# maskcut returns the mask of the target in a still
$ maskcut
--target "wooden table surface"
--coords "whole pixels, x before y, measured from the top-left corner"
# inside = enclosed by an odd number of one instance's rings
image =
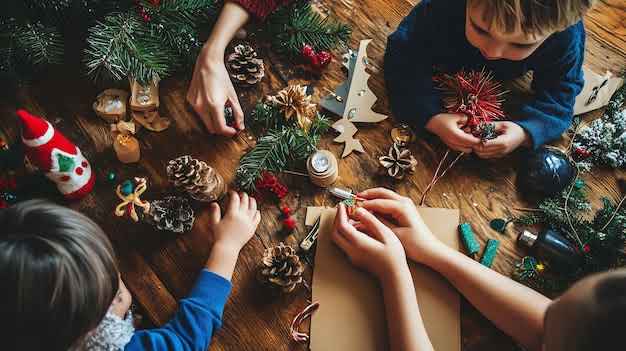
[[[145,198],[152,201],[171,191],[166,178],[165,167],[168,160],[186,154],[206,160],[231,183],[240,156],[254,144],[255,137],[246,132],[232,139],[207,135],[198,119],[186,106],[185,96],[189,80],[184,75],[161,81],[161,113],[175,121],[170,129],[162,133],[140,132],[138,136],[142,149],[142,159],[137,165],[123,165],[117,161],[111,147],[112,140],[106,124],[94,114],[90,106],[98,92],[107,87],[95,85],[82,75],[80,57],[76,55],[59,71],[47,72],[30,86],[5,95],[0,100],[0,130],[13,140],[19,136],[14,110],[22,107],[45,117],[81,147],[96,169],[98,181],[95,191],[81,201],[69,204],[97,221],[111,237],[116,248],[123,278],[144,315],[156,326],[165,323],[177,309],[177,300],[186,296],[209,254],[213,240],[204,206],[196,204],[197,219],[192,232],[178,237],[157,231],[148,225],[136,224],[113,216],[113,208],[118,203],[111,184],[104,179],[109,170],[116,172],[120,180],[141,175],[148,178],[150,186]],[[297,210],[298,228],[291,236],[280,234],[279,210],[273,204],[262,205],[262,220],[256,235],[242,251],[233,280],[233,290],[225,310],[223,327],[213,338],[211,350],[305,350],[306,346],[290,341],[289,325],[294,315],[307,305],[311,294],[304,287],[287,296],[273,295],[256,282],[255,276],[264,248],[282,241],[296,246],[305,233],[304,220],[306,205],[333,205],[335,200],[297,176],[284,176],[284,180],[292,190],[287,201]],[[489,237],[502,241],[493,269],[508,276],[514,263],[524,252],[515,246],[517,229],[511,228],[504,236],[488,228],[489,219],[514,215],[513,206],[532,206],[521,199],[515,188],[515,165],[519,157],[513,156],[492,163],[467,156],[434,187],[426,204],[433,207],[460,208],[463,221],[471,222],[483,244]],[[361,127],[358,135],[366,150],[365,154],[354,154],[339,161],[340,175],[339,185],[358,190],[376,186],[390,187],[418,201],[445,149],[440,142],[433,140],[419,141],[411,146],[419,164],[416,173],[404,181],[390,181],[379,168],[377,158],[388,150],[391,143],[389,132],[395,122],[391,119],[376,125]],[[415,4],[417,0],[328,0],[316,5],[323,11],[331,11],[354,28],[350,46],[356,48],[360,39],[373,38],[368,54],[372,62],[381,69],[373,74],[368,84],[379,98],[374,110],[384,113],[389,111],[382,78],[382,59],[387,36]],[[586,63],[599,73],[607,69],[623,74],[626,66],[626,6],[622,0],[605,0],[598,3],[585,19],[588,33]],[[266,64],[267,76],[257,88],[239,92],[244,111],[249,112],[259,98],[282,88],[288,83],[312,84],[315,88],[315,101],[325,94],[322,87],[333,88],[346,78],[336,58],[320,79],[270,52],[265,44],[251,36]],[[498,331],[464,300],[462,307],[463,350],[511,350],[514,346],[510,339]],[[596,168],[593,173],[584,176],[596,208],[602,195],[616,200],[620,194],[615,180],[626,172]],[[343,146],[332,143],[335,132],[329,132],[320,145],[339,155]],[[311,276],[310,266],[307,270],[307,281]]]

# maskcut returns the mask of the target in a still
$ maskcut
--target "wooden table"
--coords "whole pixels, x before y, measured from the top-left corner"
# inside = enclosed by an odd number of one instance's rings
[[[117,251],[122,275],[144,315],[156,326],[165,323],[176,310],[177,300],[186,296],[209,253],[213,240],[207,224],[207,212],[198,204],[196,222],[192,232],[178,237],[155,231],[152,227],[114,217],[112,213],[117,200],[113,192],[114,185],[106,182],[105,177],[110,170],[116,172],[120,180],[138,176],[148,177],[150,186],[145,199],[156,199],[172,190],[166,180],[165,167],[168,160],[186,154],[206,160],[231,183],[240,156],[254,144],[255,137],[245,132],[232,139],[207,135],[198,119],[189,110],[184,100],[189,80],[181,75],[161,82],[161,113],[175,120],[172,127],[163,133],[140,132],[142,159],[138,165],[123,165],[117,161],[112,150],[109,127],[92,112],[91,103],[103,86],[96,86],[81,75],[78,54],[60,72],[52,72],[14,94],[6,94],[0,102],[0,130],[13,140],[18,137],[14,109],[21,106],[45,117],[81,147],[97,171],[98,183],[93,194],[69,206],[84,212],[97,221],[111,237]],[[292,208],[297,208],[298,228],[292,236],[280,235],[279,212],[275,205],[262,204],[262,220],[256,235],[242,251],[233,280],[233,290],[225,310],[223,327],[214,337],[211,350],[306,350],[305,346],[290,341],[289,325],[294,315],[307,305],[310,294],[304,287],[287,296],[272,295],[257,282],[255,276],[264,248],[283,241],[295,246],[306,232],[303,223],[306,205],[333,205],[335,200],[297,176],[286,176],[285,180],[292,190],[289,200]],[[516,194],[514,166],[518,158],[514,155],[506,159],[492,162],[466,157],[434,187],[427,202],[430,207],[460,208],[463,221],[472,223],[482,243],[488,238],[498,238],[502,243],[493,268],[507,276],[523,251],[515,247],[516,230],[510,228],[507,235],[497,234],[487,226],[490,219],[514,215],[513,206],[529,206]],[[414,175],[401,182],[390,181],[379,168],[377,158],[388,150],[391,143],[389,132],[394,124],[392,119],[378,125],[362,127],[358,135],[366,150],[365,154],[354,154],[340,161],[340,185],[358,190],[376,186],[389,187],[418,200],[445,148],[436,140],[419,141],[411,147],[420,165]],[[360,39],[373,38],[369,53],[372,62],[381,69],[386,37],[415,4],[415,0],[330,0],[318,5],[323,12],[330,9],[354,28],[350,44],[354,49]],[[601,1],[585,20],[587,27],[587,64],[598,72],[626,67],[626,8],[621,0]],[[261,43],[260,56],[265,58],[267,75],[260,87],[240,92],[240,99],[247,113],[258,99],[291,83],[314,84],[316,102],[324,93],[322,87],[333,88],[345,78],[338,61],[334,60],[320,80],[272,53]],[[513,348],[512,341],[497,330],[467,303],[462,304],[462,329],[464,350],[508,350]],[[596,208],[602,195],[616,200],[619,195],[615,178],[624,176],[626,172],[597,169],[585,177]],[[374,110],[385,113],[389,111],[381,72],[377,71],[368,83],[379,98]],[[343,147],[331,142],[335,134],[331,131],[321,145],[338,155]],[[306,273],[310,282],[311,268]]]

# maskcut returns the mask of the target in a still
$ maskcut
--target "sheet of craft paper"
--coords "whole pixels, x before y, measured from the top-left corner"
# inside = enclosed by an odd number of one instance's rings
[[[310,225],[315,221],[317,213],[321,213],[322,217],[316,252],[312,292],[312,300],[320,303],[320,309],[312,316],[310,348],[313,351],[329,351],[333,350],[350,351],[379,351],[388,350],[387,330],[382,293],[376,281],[372,276],[353,267],[343,253],[329,240],[336,209],[328,209],[310,208],[307,214],[306,224]],[[411,270],[421,312],[426,328],[436,351],[457,351],[461,349],[460,330],[460,299],[458,293],[446,280],[437,273],[423,266],[411,264]],[[457,228],[459,221],[459,210],[431,208],[420,208],[419,210],[425,221],[435,235],[448,245],[456,249],[459,247]]]
[[[616,77],[612,77],[608,78],[607,82],[603,84],[603,83],[607,78],[607,76],[598,74],[583,65],[584,83],[583,89],[577,97],[576,97],[574,109],[574,115],[578,115],[590,111],[600,108],[607,105],[610,99],[617,89],[621,87],[624,82],[622,78]],[[595,88],[596,97],[593,101],[589,101],[589,99],[594,93]]]

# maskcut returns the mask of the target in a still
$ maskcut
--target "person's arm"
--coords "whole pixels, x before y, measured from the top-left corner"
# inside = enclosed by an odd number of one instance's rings
[[[244,115],[237,96],[224,63],[225,50],[237,31],[252,17],[262,20],[279,6],[286,4],[291,0],[232,0],[226,2],[223,7],[216,23],[207,41],[197,57],[195,67],[186,98],[188,102],[199,116],[208,132],[232,137],[239,130],[245,129],[244,120]],[[227,125],[224,115],[224,109],[228,104],[233,109],[234,126]]]
[[[231,279],[237,260],[240,251],[253,235],[260,221],[260,214],[257,208],[256,200],[245,193],[239,194],[230,192],[226,215],[222,217],[220,208],[216,203],[212,203],[210,207],[209,224],[215,238],[215,242],[205,266],[189,296],[180,301],[178,310],[172,319],[161,328],[139,331],[134,334],[129,344],[125,347],[126,351],[150,350],[157,351],[207,351],[214,331],[221,327],[223,310],[231,289]]]
[[[434,89],[432,81],[433,73],[433,52],[440,49],[436,46],[432,36],[442,35],[436,29],[437,15],[434,1],[423,0],[404,18],[396,30],[388,38],[384,60],[384,70],[385,82],[391,108],[396,117],[422,130],[431,117],[442,112],[442,106],[440,93]]]
[[[568,129],[571,124],[575,99],[582,89],[584,83],[582,69],[584,52],[585,34],[582,21],[562,33],[557,33],[560,42],[552,43],[556,47],[552,50],[546,50],[546,54],[538,57],[533,77],[532,87],[534,91],[533,100],[521,107],[518,117],[514,122],[524,128],[531,138],[533,147],[537,148],[546,143],[559,138],[564,131]]]
[[[380,281],[383,293],[390,346],[391,351],[411,350],[420,351],[433,350],[433,347],[428,336],[420,311],[415,289],[410,271],[406,264],[399,269],[390,273]]]
[[[443,275],[482,313],[500,329],[512,337],[529,350],[541,350],[543,331],[543,317],[551,300],[527,287],[484,266],[459,252],[448,247],[436,238],[421,218],[412,200],[387,189],[381,188],[373,188],[357,194],[366,200],[361,204],[364,208],[383,218],[403,244],[407,257],[419,263],[424,264]]]
[[[344,204],[339,204],[335,218],[334,229],[331,235],[332,240],[344,251],[353,264],[373,274],[378,280],[381,285],[383,292],[390,346],[392,351],[413,350],[433,350],[432,345],[426,331],[421,317],[413,283],[402,245],[399,240],[390,229],[372,214],[361,208],[357,208],[349,217]]]
[[[422,251],[419,257],[410,257],[415,261],[423,263],[441,274],[448,280],[464,295],[466,299],[501,330],[510,336],[529,350],[541,351],[543,342],[544,316],[551,300],[530,288],[492,270],[439,242],[432,250]],[[424,235],[424,233],[417,233],[417,235]]]

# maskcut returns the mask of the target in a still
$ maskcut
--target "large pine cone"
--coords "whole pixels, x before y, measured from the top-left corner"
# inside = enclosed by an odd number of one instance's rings
[[[230,75],[234,82],[242,86],[252,86],[259,82],[264,76],[264,65],[262,59],[257,58],[257,54],[251,46],[240,44],[235,47],[233,53],[228,56],[227,63],[230,70]]]
[[[271,284],[283,292],[288,293],[294,290],[303,280],[302,275],[304,271],[304,266],[293,248],[282,243],[274,247],[266,249],[262,261],[262,266],[259,271],[259,279],[263,282]]]
[[[150,209],[147,217],[147,221],[152,223],[160,230],[169,231],[177,233],[182,233],[190,231],[192,229],[195,217],[194,216],[194,212],[186,198],[174,196],[170,196],[160,200],[152,201],[150,204]]]
[[[219,200],[225,192],[226,188],[223,178],[211,167],[205,162],[194,158],[188,155],[185,155],[170,161],[167,167],[167,173],[169,180],[176,187],[186,191],[194,200],[210,202]]]

